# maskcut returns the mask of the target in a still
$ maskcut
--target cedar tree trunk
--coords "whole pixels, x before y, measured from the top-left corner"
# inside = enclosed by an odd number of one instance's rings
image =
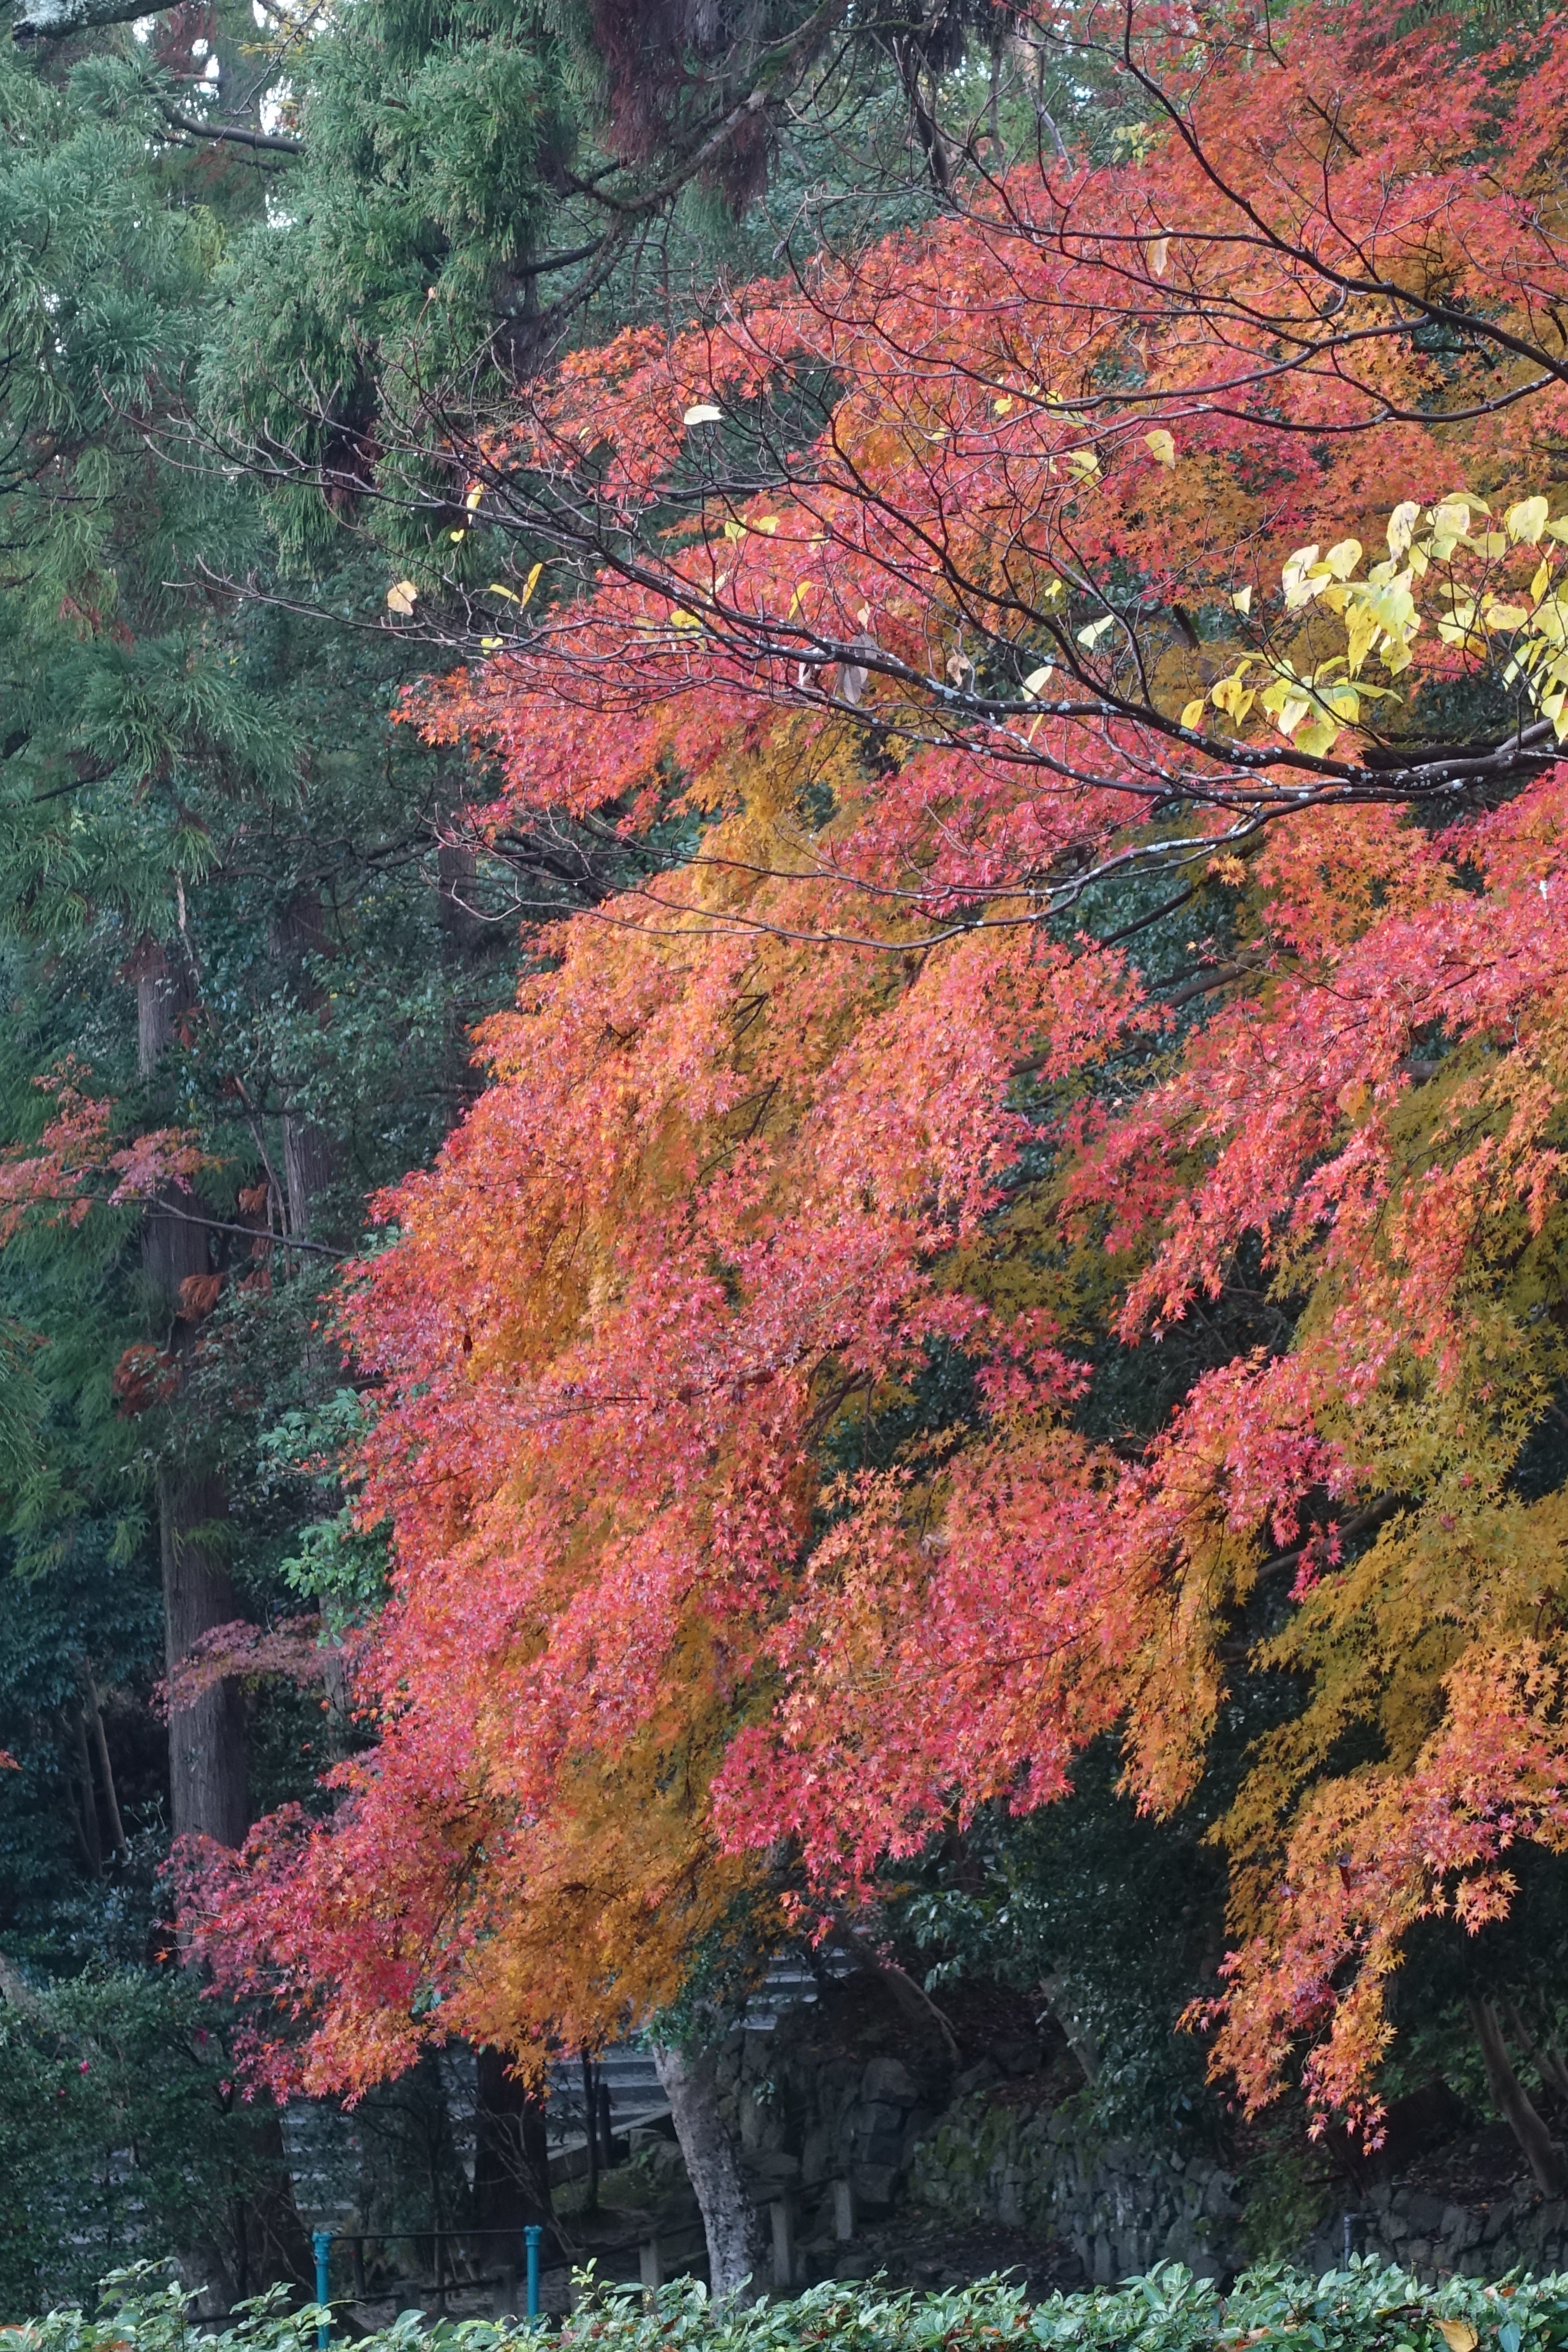
[[[308,1239],[318,1218],[318,1200],[336,1174],[337,1154],[334,1142],[321,1127],[286,1104],[281,1119],[285,1184],[287,1188],[289,1225],[291,1234]],[[326,954],[331,950],[318,891],[304,889],[298,892],[272,928],[271,950],[274,958],[291,971],[301,1003],[324,1009],[324,992],[302,972],[303,957]]]

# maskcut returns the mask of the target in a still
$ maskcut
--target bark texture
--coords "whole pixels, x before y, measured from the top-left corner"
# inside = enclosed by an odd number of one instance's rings
[[[242,1613],[220,1552],[227,1497],[220,1478],[170,1464],[159,1473],[158,1495],[166,1668],[171,1674],[203,1635]],[[237,1685],[226,1681],[170,1715],[171,1825],[176,1836],[199,1833],[233,1846],[241,1843],[249,1825],[244,1706]],[[173,1185],[150,1204],[142,1235],[142,1265],[155,1322],[172,1334],[171,1349],[184,1378],[194,1345],[195,1323],[182,1313],[184,1284],[210,1272],[208,1231],[192,1219],[197,1204]],[[149,944],[137,958],[138,1061],[142,1078],[151,1078],[174,1037],[176,1023],[190,1007],[190,984],[160,948]]]
[[[320,1222],[319,1202],[336,1173],[337,1155],[334,1141],[321,1127],[287,1101],[281,1118],[284,1170],[290,1234],[310,1239],[313,1224]],[[310,1007],[325,1009],[325,992],[306,976],[302,960],[331,951],[319,893],[301,889],[273,925],[271,940],[272,955],[289,974],[300,1002]]]
[[[473,907],[478,874],[478,854],[468,845],[443,842],[437,845],[437,869],[439,921],[443,938],[443,950],[450,963],[474,955],[487,945],[490,928]]]
[[[58,39],[103,26],[130,21],[158,11],[149,8],[143,0],[24,0],[12,17],[12,37],[21,44],[38,39]]]
[[[240,1845],[249,1825],[245,1712],[237,1683],[225,1680],[169,1715],[172,1827],[176,1836],[204,1835],[227,1846]],[[226,1512],[226,1496],[221,1480],[212,1476],[184,1477],[167,1471],[160,1475],[158,1491],[163,1594],[166,1666],[171,1673],[203,1634],[243,1614],[230,1578],[216,1553]]]
[[[701,2210],[709,2254],[710,2294],[716,2298],[749,2297],[752,2284],[764,2274],[761,2217],[747,2193],[737,2150],[721,2116],[714,2056],[709,2049],[667,2046],[654,2052],[660,2082],[668,2101],[691,2185]]]
[[[258,2162],[250,2195],[236,2201],[232,2246],[226,2251],[209,2239],[184,2250],[175,2260],[200,2317],[222,2317],[237,2300],[279,2278],[308,2286],[312,2275],[308,2243],[296,2205],[279,2116],[274,2108],[258,2106],[253,2124]],[[157,1486],[166,1667],[171,1673],[204,1634],[242,1614],[223,1556],[227,1493],[220,1476],[175,1461],[161,1468]],[[176,1836],[203,1835],[231,1847],[243,1843],[249,1822],[246,1715],[237,1683],[225,1680],[169,1715],[171,1825]],[[196,1324],[185,1307],[182,1285],[211,1271],[209,1229],[193,1218],[198,1204],[175,1186],[150,1203],[142,1232],[142,1265],[155,1327],[170,1334],[167,1343],[184,1379],[194,1349]],[[139,1066],[143,1078],[152,1077],[195,997],[191,980],[156,944],[147,943],[135,960]]]
[[[1473,1996],[1468,2002],[1492,2095],[1525,2156],[1537,2186],[1547,2195],[1561,2195],[1568,2182],[1568,2171],[1544,2122],[1513,2069],[1498,2009],[1491,2000]]]

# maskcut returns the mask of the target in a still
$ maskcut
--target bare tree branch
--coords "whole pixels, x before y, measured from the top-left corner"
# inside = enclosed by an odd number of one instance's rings
[[[265,132],[237,125],[208,124],[196,120],[164,103],[160,109],[164,120],[173,129],[198,138],[235,143],[252,149],[297,155],[304,152],[304,142],[287,134]]]

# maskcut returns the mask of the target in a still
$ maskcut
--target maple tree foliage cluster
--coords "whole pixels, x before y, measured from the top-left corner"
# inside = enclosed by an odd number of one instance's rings
[[[1563,23],[1466,65],[1442,22],[1399,37],[1381,12],[1312,0],[1274,30],[1222,13],[1208,47],[1156,10],[1114,11],[1123,69],[1167,96],[1141,152],[1092,171],[1043,155],[930,231],[733,296],[697,331],[637,333],[570,362],[472,462],[479,498],[542,530],[603,559],[510,627],[490,657],[421,691],[405,715],[500,772],[478,829],[586,818],[693,845],[644,884],[542,934],[515,1007],[479,1033],[489,1084],[437,1161],[383,1200],[395,1238],[357,1271],[341,1311],[379,1408],[355,1467],[362,1520],[393,1528],[394,1596],[349,1661],[376,1744],[336,1770],[330,1814],[285,1813],[190,1867],[189,1895],[222,1981],[280,1993],[297,2023],[260,2061],[308,2087],[364,2086],[440,2032],[523,2050],[656,2011],[749,1889],[810,1925],[838,1916],[956,1819],[1059,1798],[1088,1743],[1115,1733],[1139,1804],[1174,1811],[1200,1784],[1237,1658],[1293,1678],[1301,1704],[1258,1742],[1219,1833],[1231,1861],[1233,1950],[1212,2012],[1214,2064],[1256,2108],[1303,2062],[1312,2104],[1375,2125],[1388,1980],[1416,1920],[1500,1916],[1520,1842],[1568,1850],[1564,1495],[1530,1498],[1514,1474],[1563,1373],[1568,778],[1556,758],[1563,628],[1552,484],[1564,425]],[[1144,1347],[1207,1310],[1244,1259],[1260,1267],[1290,1335],[1202,1372],[1147,1444],[1095,1436],[1080,1408],[1103,1343]],[[876,1467],[837,1468],[837,1436],[908,1397],[934,1354],[963,1360],[973,1405]],[[1163,994],[1140,966],[1139,924],[1176,887],[1194,905],[1192,978]]]

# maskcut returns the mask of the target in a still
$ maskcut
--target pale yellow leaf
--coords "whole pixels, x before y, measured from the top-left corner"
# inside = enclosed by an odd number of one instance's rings
[[[686,409],[681,419],[685,425],[689,426],[722,421],[722,411],[711,403],[699,403]]]
[[[1199,696],[1187,703],[1182,710],[1179,723],[1184,730],[1196,730],[1202,728],[1205,706],[1205,697]]]
[[[405,616],[412,614],[418,593],[416,584],[406,579],[398,582],[387,591],[385,602],[394,613]]]
[[[1254,589],[1249,585],[1232,594],[1231,601],[1234,609],[1245,616],[1250,614]]]
[[[1255,700],[1255,691],[1246,685],[1246,662],[1233,673],[1211,688],[1209,698],[1215,706],[1238,724],[1246,718]]]
[[[1363,551],[1362,543],[1355,538],[1350,536],[1329,549],[1323,560],[1332,576],[1341,581],[1348,579],[1361,560]]]
[[[1299,609],[1311,600],[1319,592],[1320,583],[1311,578],[1311,570],[1317,563],[1320,551],[1317,542],[1294,551],[1283,567],[1282,582],[1287,610]]]
[[[1371,600],[1359,600],[1350,607],[1346,620],[1348,667],[1352,675],[1359,673],[1379,633],[1381,625],[1378,609]]]
[[[1148,248],[1148,261],[1151,271],[1156,277],[1163,277],[1167,267],[1170,241],[1169,236],[1162,236],[1153,240]]]
[[[1514,541],[1531,545],[1538,543],[1549,520],[1549,504],[1546,497],[1538,495],[1514,504],[1507,509],[1504,519],[1508,537]]]
[[[1409,549],[1420,511],[1418,502],[1407,499],[1396,505],[1391,515],[1387,529],[1387,541],[1391,556],[1397,560]]]
[[[533,593],[542,572],[543,566],[542,561],[537,561],[531,569],[526,578],[524,587],[521,600],[521,605],[526,606]]]
[[[1479,2341],[1477,2329],[1467,2319],[1439,2317],[1435,2324],[1448,2347],[1448,2352],[1475,2352]]]
[[[1156,428],[1144,435],[1145,444],[1157,463],[1167,469],[1173,468],[1176,463],[1176,450],[1173,436],[1165,428]]]

